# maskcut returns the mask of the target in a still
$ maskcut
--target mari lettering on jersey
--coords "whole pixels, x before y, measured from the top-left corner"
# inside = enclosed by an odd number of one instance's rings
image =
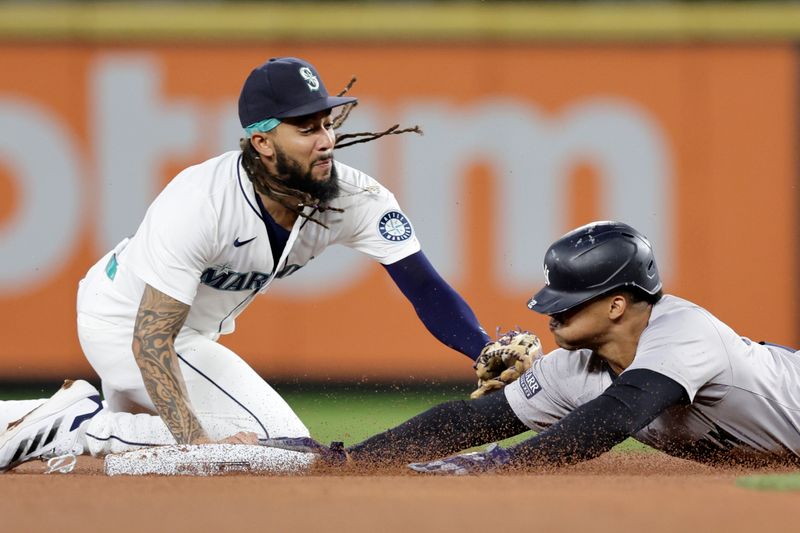
[[[232,291],[255,290],[261,289],[268,280],[270,275],[260,272],[250,272],[242,273],[230,270],[226,267],[209,267],[201,274],[201,283],[210,287],[220,290]]]

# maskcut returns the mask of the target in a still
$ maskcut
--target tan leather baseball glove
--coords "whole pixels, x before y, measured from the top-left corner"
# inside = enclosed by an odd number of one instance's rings
[[[470,394],[470,398],[475,399],[500,389],[518,379],[520,375],[530,368],[534,359],[542,355],[541,344],[537,336],[529,332],[516,329],[502,335],[495,341],[485,346],[478,358],[474,366],[478,380],[478,388]]]

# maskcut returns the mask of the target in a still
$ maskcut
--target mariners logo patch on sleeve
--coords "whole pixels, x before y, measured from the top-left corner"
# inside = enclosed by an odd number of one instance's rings
[[[535,395],[542,390],[542,389],[535,376],[531,370],[527,370],[518,380],[524,394],[527,399],[531,398]]]
[[[404,215],[398,211],[389,211],[382,216],[379,222],[378,227],[380,233],[383,238],[389,241],[395,242],[407,240],[414,233],[410,223]]]

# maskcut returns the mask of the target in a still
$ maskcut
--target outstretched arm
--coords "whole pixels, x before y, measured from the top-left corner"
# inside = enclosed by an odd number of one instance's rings
[[[460,295],[439,275],[421,250],[395,263],[384,266],[395,283],[413,306],[419,318],[430,332],[441,342],[475,360],[490,339],[479,323],[473,311]]]
[[[477,473],[495,469],[502,466],[524,467],[572,464],[593,458],[609,450],[615,445],[645,426],[666,409],[686,402],[688,397],[683,387],[672,379],[651,370],[637,369],[622,374],[603,394],[579,407],[538,435],[506,450],[491,445],[486,451],[467,453],[429,462],[422,462],[409,465],[415,471],[426,473],[458,474]]]
[[[581,406],[543,432],[509,449],[510,455],[509,465],[525,466],[572,464],[599,456],[652,421],[667,408],[688,402],[688,396],[683,386],[665,375],[646,369],[633,369],[620,375],[611,386],[598,397]]]
[[[174,341],[189,314],[190,306],[172,298],[148,285],[146,285],[136,318],[132,345],[134,356],[141,372],[146,389],[158,412],[173,435],[178,444],[198,444],[208,442],[208,438],[192,408],[174,348]]]
[[[347,451],[352,459],[358,462],[386,464],[404,464],[414,460],[426,460],[451,454],[475,446],[504,439],[529,430],[516,416],[509,405],[504,394],[494,394],[475,400],[460,400],[447,402],[436,406],[395,427],[351,447]]]

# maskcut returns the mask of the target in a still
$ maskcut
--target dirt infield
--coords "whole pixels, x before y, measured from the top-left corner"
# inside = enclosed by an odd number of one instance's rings
[[[665,532],[680,531],[768,532],[800,530],[800,492],[765,492],[743,489],[733,483],[739,475],[777,471],[708,467],[654,453],[613,453],[579,466],[546,473],[452,477],[427,477],[399,469],[377,473],[351,472],[346,475],[253,476],[237,475],[209,478],[171,477],[104,477],[100,460],[82,457],[74,473],[43,475],[43,463],[30,463],[0,477],[0,530],[66,532],[102,529],[116,532],[135,531],[254,531],[445,532],[528,530],[545,532],[574,531],[610,532],[629,531]]]

